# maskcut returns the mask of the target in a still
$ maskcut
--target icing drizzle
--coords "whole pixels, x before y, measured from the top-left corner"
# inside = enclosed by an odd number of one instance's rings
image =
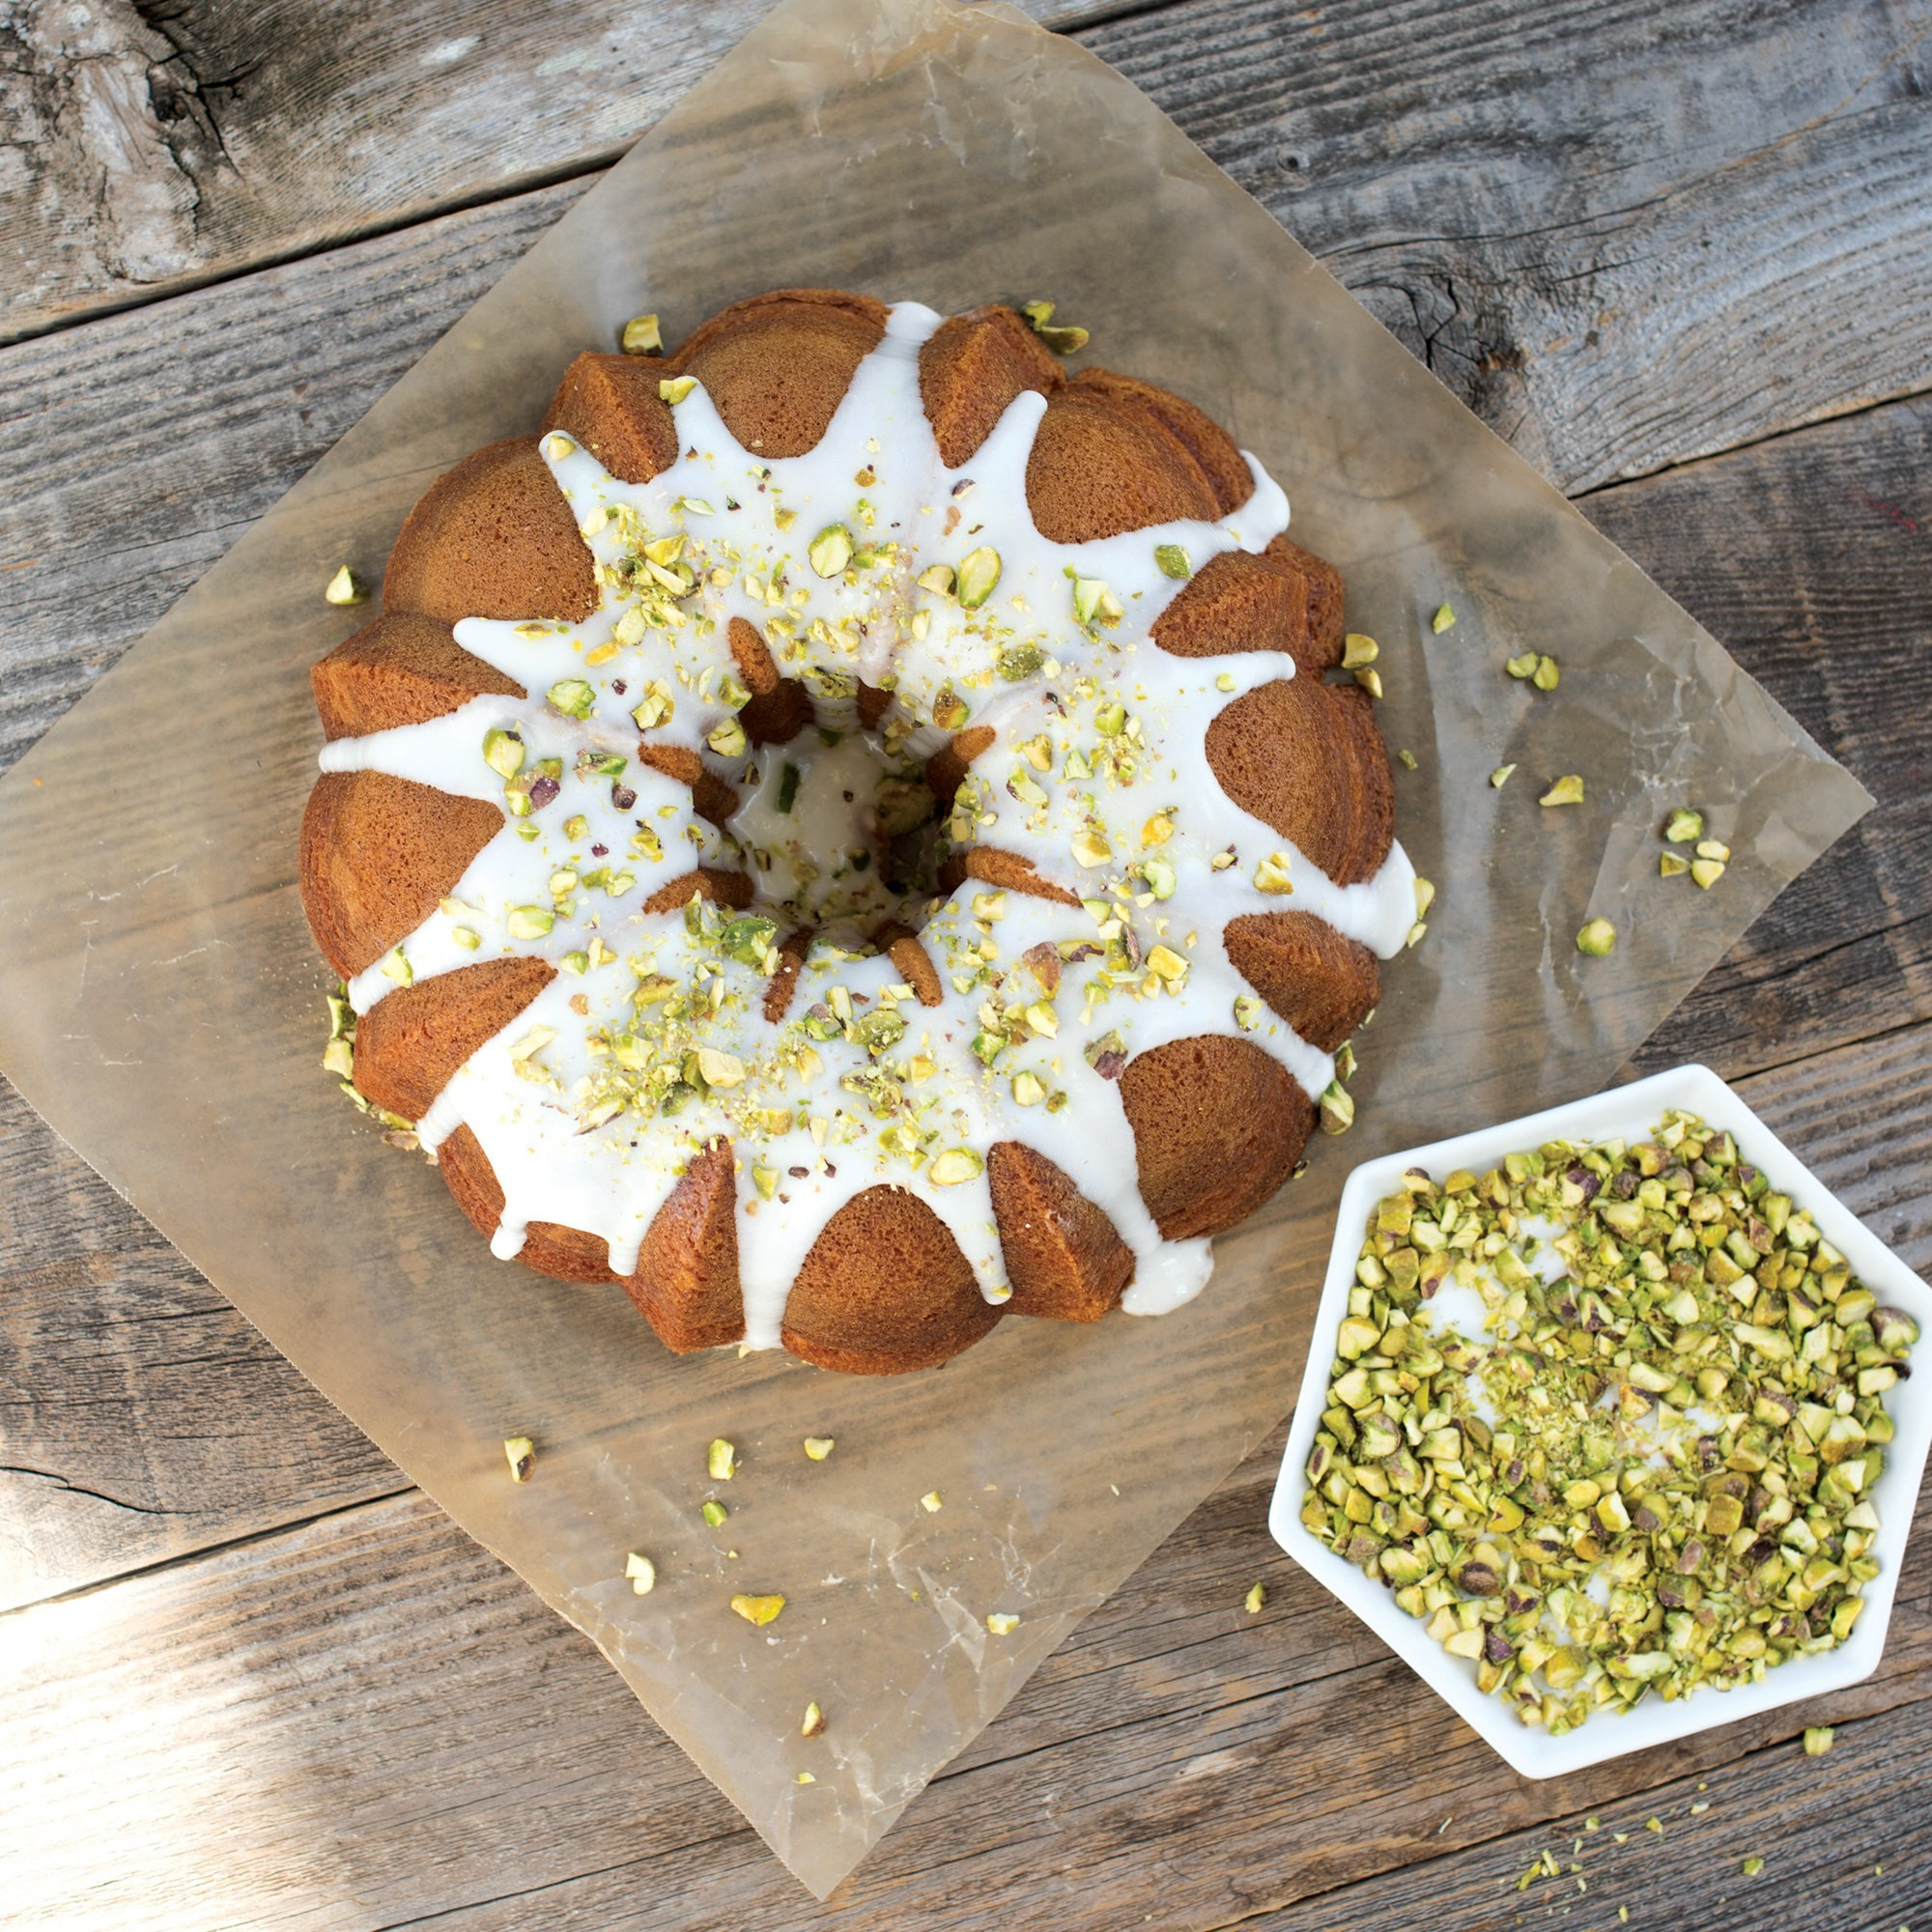
[[[1052,1159],[1111,1219],[1136,1259],[1125,1309],[1160,1314],[1193,1297],[1212,1269],[1208,1240],[1163,1241],[1139,1195],[1134,1146],[1116,1080],[1133,1055],[1198,1034],[1236,1034],[1274,1057],[1313,1098],[1333,1078],[1332,1059],[1298,1037],[1248,989],[1221,944],[1228,920],[1293,905],[1391,957],[1414,919],[1413,872],[1398,845],[1370,883],[1342,888],[1223,793],[1205,757],[1206,727],[1234,697],[1294,671],[1284,653],[1183,660],[1151,643],[1151,628],[1190,573],[1223,549],[1261,550],[1289,522],[1286,497],[1250,456],[1254,494],[1219,522],[1181,522],[1076,546],[1049,543],[1032,526],[1024,474],[1045,398],[1023,392],[957,471],[944,466],[921,404],[917,355],[941,317],[902,302],[811,452],[764,460],[735,441],[700,384],[669,384],[681,457],[648,484],[624,484],[565,435],[541,445],[596,563],[600,607],[582,622],[463,620],[456,640],[522,684],[528,697],[478,696],[441,719],[327,745],[325,771],[376,770],[506,806],[505,822],[431,918],[349,987],[358,1013],[400,985],[487,959],[534,953],[559,969],[538,999],[459,1068],[417,1127],[431,1149],[463,1123],[477,1136],[505,1193],[493,1251],[514,1257],[533,1218],[582,1229],[607,1242],[613,1271],[631,1274],[649,1225],[697,1149],[727,1134],[737,1161],[737,1232],[747,1341],[778,1347],[788,1287],[830,1216],[880,1181],[912,1189],[952,1232],[990,1301],[1009,1295],[984,1165],[994,1143],[1013,1138]],[[895,786],[916,788],[923,760],[968,724],[994,729],[941,827],[942,841],[1009,851],[1083,901],[1071,906],[968,879],[955,893],[909,899],[882,876]],[[725,637],[732,618],[755,624],[781,669],[810,692],[816,722],[788,746],[749,747],[736,714],[748,699]],[[929,1009],[862,936],[888,916],[918,926],[946,996]],[[741,799],[724,830],[696,815],[690,787],[641,762],[640,744],[694,753]],[[744,914],[699,900],[645,915],[645,900],[701,866],[753,872],[758,895]],[[779,943],[803,923],[817,927],[784,1017],[763,1015]],[[858,680],[893,692],[875,734],[858,732]]]

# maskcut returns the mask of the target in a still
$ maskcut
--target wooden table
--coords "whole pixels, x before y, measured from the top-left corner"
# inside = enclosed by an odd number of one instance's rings
[[[439,1514],[176,1254],[0,1086],[0,1548],[6,1567],[1,1920],[39,1925],[560,1926],[1463,1927],[1932,1927],[1932,1833],[1917,1787],[1932,1771],[1932,1531],[1920,1520],[1881,1672],[1853,1690],[1543,1786],[1514,1778],[1359,1626],[1280,1557],[1262,1522],[1278,1440],[1233,1476],[938,1780],[826,1909],[814,1906],[576,1634]],[[1036,9],[1137,80],[1447,382],[1691,610],[1878,796],[1879,808],[1776,904],[1643,1051],[1644,1067],[1700,1057],[1726,1074],[1878,1232],[1922,1267],[1932,1257],[1932,23],[1925,0],[1208,0],[1073,9]],[[762,0],[339,0],[332,6],[0,0],[0,763],[14,760],[756,15]],[[1804,1757],[1800,1729],[1835,1721],[1832,1754]]]

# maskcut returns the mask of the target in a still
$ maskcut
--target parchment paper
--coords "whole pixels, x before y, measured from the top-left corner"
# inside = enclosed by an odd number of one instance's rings
[[[798,0],[770,16],[388,394],[0,784],[0,1063],[31,1102],[421,1486],[596,1641],[653,1714],[811,1890],[824,1896],[933,1775],[1292,1404],[1341,1179],[1355,1159],[1600,1087],[1766,904],[1870,803],[1721,649],[1469,414],[1121,76],[1003,10],[931,0]],[[324,981],[293,887],[296,831],[319,742],[305,668],[358,622],[319,596],[343,558],[375,580],[400,518],[436,472],[490,439],[530,431],[569,356],[648,307],[674,337],[730,298],[781,284],[836,284],[948,308],[1048,294],[1095,336],[1090,358],[1169,382],[1226,420],[1288,488],[1297,535],[1347,571],[1350,625],[1381,640],[1387,738],[1418,762],[1399,775],[1400,836],[1440,894],[1424,942],[1387,970],[1384,1007],[1358,1041],[1360,1122],[1251,1226],[1219,1244],[1218,1275],[1199,1302],[1158,1322],[1116,1317],[1097,1329],[1014,1320],[945,1371],[894,1381],[839,1379],[772,1357],[670,1358],[616,1291],[570,1288],[491,1261],[423,1162],[384,1148],[319,1070]],[[1735,857],[1716,891],[1656,878],[1657,826],[1677,802],[1698,804]],[[1503,676],[1502,660],[1531,646],[1558,657],[1562,685],[1548,697]],[[785,1593],[781,1621],[756,1631],[725,1607],[733,1591]],[[499,1445],[520,1431],[541,1443],[535,1480],[512,1488]],[[1595,914],[1618,923],[1614,957],[1581,959],[1573,936]],[[1586,778],[1587,805],[1545,812],[1536,794],[1567,771]],[[745,1463],[729,1486],[705,1482],[704,1446],[731,1437]],[[662,1580],[641,1600],[620,1578],[627,1548],[651,1552]],[[696,1516],[715,1488],[732,1512],[717,1536]],[[802,1457],[805,1434],[838,1438],[829,1463]],[[810,1699],[829,1720],[820,1740],[797,1735]],[[1435,637],[1427,617],[1448,600],[1458,622]],[[984,1628],[993,1609],[1021,1617],[1005,1638]]]

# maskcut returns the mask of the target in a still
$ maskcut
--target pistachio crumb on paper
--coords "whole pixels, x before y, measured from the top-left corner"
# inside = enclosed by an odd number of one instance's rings
[[[928,1513],[937,1513],[942,1507],[942,1497],[936,1490],[925,1493],[920,1499],[921,1508]]]
[[[1578,931],[1576,942],[1577,950],[1585,955],[1599,957],[1607,956],[1613,952],[1617,937],[1615,925],[1606,919],[1598,918],[1587,922]]]
[[[810,1739],[819,1735],[825,1730],[825,1718],[819,1705],[815,1700],[808,1704],[800,1728],[800,1736]]]
[[[806,1457],[814,1462],[822,1462],[830,1456],[835,1446],[835,1438],[827,1437],[809,1436],[804,1439],[803,1446]]]
[[[732,1479],[739,1464],[735,1445],[724,1438],[716,1438],[709,1444],[707,1452],[707,1471],[712,1480],[722,1481]]]
[[[366,585],[350,565],[342,564],[329,581],[324,592],[326,601],[332,605],[346,607],[359,605],[367,600],[369,593]]]
[[[658,316],[654,314],[643,314],[628,320],[621,329],[619,343],[622,353],[631,355],[654,355],[662,353],[663,344]]]
[[[990,1633],[997,1635],[1004,1635],[1009,1634],[1018,1626],[1020,1619],[1015,1613],[994,1612],[988,1614],[985,1620],[986,1626]]]
[[[640,1552],[633,1551],[627,1554],[624,1571],[625,1579],[631,1582],[634,1593],[639,1596],[649,1594],[656,1584],[656,1570],[652,1559]]]
[[[1431,619],[1432,632],[1436,635],[1440,635],[1453,628],[1456,622],[1456,615],[1450,604],[1444,601],[1437,609]]]
[[[504,1439],[503,1448],[512,1481],[520,1485],[528,1482],[533,1471],[535,1451],[535,1442],[528,1435],[518,1435]]]
[[[763,1627],[773,1623],[784,1607],[787,1600],[781,1594],[751,1595],[747,1594],[734,1594],[729,1601],[731,1609],[754,1626]]]

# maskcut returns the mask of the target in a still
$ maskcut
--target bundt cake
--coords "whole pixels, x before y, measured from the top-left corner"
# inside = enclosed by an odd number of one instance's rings
[[[1413,921],[1413,874],[1392,838],[1392,775],[1366,693],[1323,680],[1342,655],[1340,577],[1287,540],[1284,493],[1198,408],[1158,385],[1094,368],[1070,377],[1025,318],[1003,306],[944,318],[920,305],[807,289],[735,302],[667,355],[581,355],[536,434],[489,445],[438,480],[410,514],[388,558],[381,616],[313,668],[327,744],[300,835],[300,891],[319,949],[348,983],[358,1095],[410,1122],[494,1252],[568,1281],[620,1283],[671,1350],[780,1345],[821,1367],[882,1374],[941,1363],[1012,1313],[1079,1321],[1175,1308],[1207,1281],[1209,1238],[1259,1208],[1295,1168],[1334,1064]]]

